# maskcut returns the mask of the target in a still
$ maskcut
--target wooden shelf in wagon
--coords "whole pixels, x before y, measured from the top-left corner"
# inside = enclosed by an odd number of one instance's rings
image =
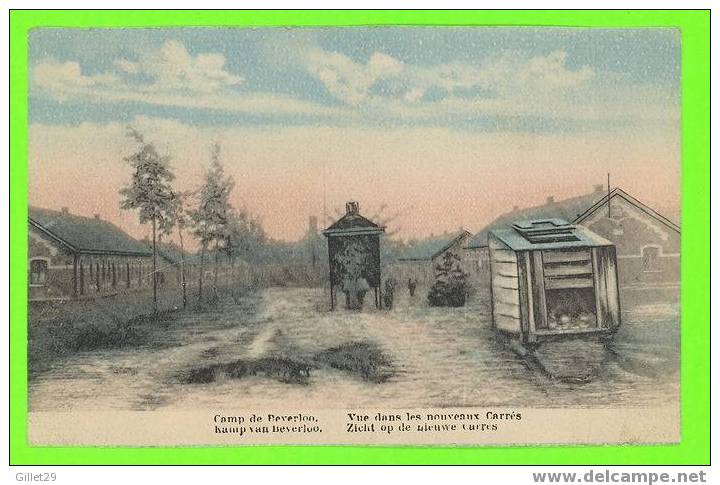
[[[613,244],[584,227],[572,225],[561,219],[538,220],[515,222],[512,226],[491,231],[488,238],[490,259],[493,325],[496,330],[512,337],[524,345],[532,347],[544,341],[589,336],[611,337],[620,325],[620,314],[616,252]]]

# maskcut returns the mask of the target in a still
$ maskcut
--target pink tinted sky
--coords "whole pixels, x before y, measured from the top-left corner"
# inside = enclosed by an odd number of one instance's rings
[[[350,199],[358,200],[368,216],[384,202],[388,213],[403,213],[393,225],[400,227],[398,238],[421,237],[463,227],[475,231],[515,205],[525,207],[540,204],[550,195],[558,199],[588,193],[595,184],[606,184],[606,172],[611,172],[612,183],[677,220],[680,187],[679,140],[664,130],[656,135],[646,130],[632,132],[611,130],[574,134],[482,133],[423,127],[388,129],[356,127],[195,127],[168,120],[141,118],[134,123],[163,151],[170,154],[178,188],[191,189],[199,185],[212,140],[220,141],[227,173],[237,181],[232,201],[260,218],[269,237],[295,241],[303,236],[310,215],[322,217],[324,197],[330,217]],[[31,205],[57,209],[67,207],[74,213],[90,216],[97,213],[138,237],[146,236],[149,228],[138,225],[136,214],[120,210],[118,190],[129,181],[130,169],[121,159],[133,146],[123,135],[124,125],[84,123],[74,127],[33,124],[30,129],[29,198]]]

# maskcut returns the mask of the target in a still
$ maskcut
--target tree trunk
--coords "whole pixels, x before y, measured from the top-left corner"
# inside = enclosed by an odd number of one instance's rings
[[[76,252],[73,256],[73,288],[74,296],[77,298],[79,292],[78,269],[78,256]]]
[[[233,245],[233,241],[230,236],[226,241],[228,253],[228,261],[230,265],[230,274],[227,282],[231,288],[231,293],[235,294],[234,293],[234,289],[237,284],[235,272],[235,264],[234,266],[235,258],[234,249]]]
[[[153,249],[153,266],[152,270],[153,278],[153,312],[157,313],[158,308],[157,301],[157,259],[156,236],[156,218],[157,217],[153,216],[152,221],[152,227]]]
[[[234,251],[230,254],[231,276],[231,285],[235,286],[239,285],[239,279],[236,273],[236,269],[235,262],[236,258]]]
[[[180,245],[180,259],[181,281],[182,295],[183,309],[185,309],[187,305],[186,282],[185,266],[184,257],[184,248],[182,231],[179,223],[178,226],[178,233]]]
[[[201,264],[199,276],[199,301],[202,302],[203,296],[203,286],[204,264],[206,247],[206,243],[203,242],[201,250],[201,257],[200,262]]]
[[[230,291],[234,301],[238,303],[239,294],[238,293],[239,282],[236,275],[235,266],[235,256],[234,249],[232,245],[232,239],[228,237],[227,245],[228,243],[228,257],[230,265],[230,272],[229,281]]]
[[[213,287],[213,295],[216,302],[218,298],[218,263],[219,265],[218,256],[218,249],[219,247],[217,239],[215,245],[214,264]]]

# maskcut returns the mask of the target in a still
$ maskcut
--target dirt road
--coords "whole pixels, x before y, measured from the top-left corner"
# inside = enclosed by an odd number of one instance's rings
[[[64,358],[30,381],[30,410],[38,411],[81,409],[119,409],[142,410],[162,409],[280,408],[302,403],[328,408],[487,406],[558,407],[644,407],[678,401],[678,310],[676,305],[638,305],[623,312],[623,326],[615,341],[616,354],[606,361],[595,379],[585,384],[557,382],[527,369],[522,360],[495,339],[490,327],[488,304],[480,301],[460,309],[428,308],[420,298],[413,300],[401,296],[392,312],[375,310],[326,312],[323,289],[271,288],[245,298],[238,304],[228,302],[209,312],[182,312],[153,334],[151,341],[141,347],[85,352]],[[316,363],[318,354],[349,342],[364,342],[377,347],[392,363],[393,375],[383,382],[371,382],[356,373]],[[241,360],[245,363],[278,362],[278,358],[308,363],[309,378],[294,383],[267,369],[236,378],[220,373],[213,374],[211,382],[189,383],[181,378],[190,370]]]

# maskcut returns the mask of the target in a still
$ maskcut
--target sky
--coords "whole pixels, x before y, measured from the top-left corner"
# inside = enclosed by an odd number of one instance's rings
[[[258,217],[271,238],[296,241],[305,234],[309,216],[333,217],[347,200],[359,200],[362,213],[374,214],[384,205],[398,237],[409,239],[464,228],[474,232],[510,208],[542,204],[549,195],[559,199],[587,193],[611,175],[611,183],[677,220],[680,184],[680,134],[679,127],[680,33],[673,29],[616,29],[473,27],[318,28],[40,29],[30,32],[29,174],[30,204],[90,216],[96,213],[141,238],[148,233],[135,214],[121,210],[118,191],[130,181],[130,168],[122,159],[135,148],[125,132],[131,125],[168,156],[180,191],[198,187],[209,161],[211,145],[219,142],[226,170],[236,181],[232,202]]]

